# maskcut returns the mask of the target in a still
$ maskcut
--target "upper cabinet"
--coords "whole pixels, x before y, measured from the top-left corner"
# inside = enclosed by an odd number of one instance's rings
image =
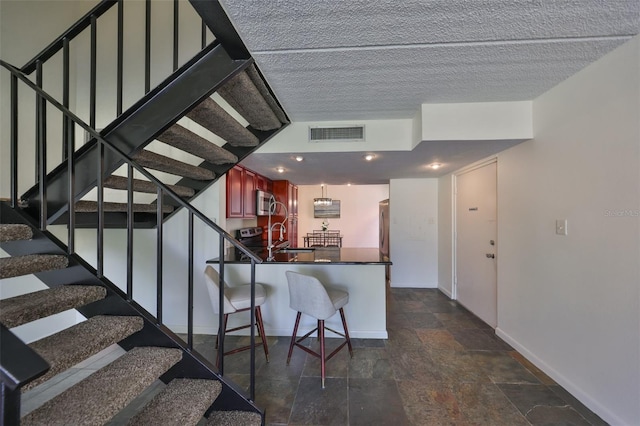
[[[226,187],[226,198],[227,218],[240,218],[244,217],[244,203],[245,199],[244,192],[244,168],[236,165],[227,172]]]
[[[227,218],[256,218],[256,189],[269,190],[270,183],[269,179],[241,166],[237,165],[227,172],[226,196]]]
[[[243,193],[244,201],[244,217],[256,217],[256,199],[257,177],[256,173],[247,169],[244,169],[244,189]]]

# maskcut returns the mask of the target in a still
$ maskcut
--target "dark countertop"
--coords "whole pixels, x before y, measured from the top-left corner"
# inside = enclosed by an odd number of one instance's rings
[[[268,254],[266,249],[258,255],[264,259],[263,264],[284,263],[289,263],[293,262],[300,263],[316,264],[320,263],[335,264],[368,264],[391,265],[391,261],[382,257],[378,248],[337,248],[333,247],[329,248],[289,248],[293,251],[281,251],[274,253],[274,261],[267,261]],[[230,253],[225,258],[225,263],[250,263],[247,261],[241,261],[237,259],[234,253]],[[219,258],[207,260],[207,263],[219,263]]]

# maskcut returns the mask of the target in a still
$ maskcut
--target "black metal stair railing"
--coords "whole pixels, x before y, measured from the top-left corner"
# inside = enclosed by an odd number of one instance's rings
[[[156,21],[152,30],[152,1],[126,3],[121,0],[103,0],[20,69],[26,74],[34,73],[37,86],[49,92],[42,82],[62,86],[61,104],[79,116],[83,116],[70,106],[70,91],[71,55],[75,55],[77,69],[88,69],[88,113],[79,107],[90,127],[96,129],[97,123],[107,123],[99,133],[130,156],[140,151],[190,110],[221,87],[232,77],[252,64],[253,60],[217,0],[175,0],[154,4],[154,7],[172,5],[171,26],[168,20],[162,22],[162,32],[172,32],[173,39],[172,46],[162,51],[171,56],[172,70],[166,69],[167,77],[152,88],[152,72],[156,81],[159,74],[154,63],[163,58],[152,57],[152,33],[158,33]],[[97,141],[86,131],[84,145],[80,146],[79,139],[68,116],[62,119],[63,136],[60,145],[62,154],[57,162],[58,146],[48,142],[48,151],[35,146],[35,158],[43,156],[42,167],[36,168],[34,184],[46,175],[47,200],[37,185],[23,188],[22,198],[35,218],[42,202],[46,203],[47,223],[64,223],[69,194],[79,201],[97,185],[94,173],[87,173],[97,161]],[[144,83],[139,72],[137,76],[124,75],[124,42],[125,36],[124,13],[130,6],[137,16],[138,26],[144,29],[144,52],[137,52],[139,57],[144,59]],[[115,48],[115,85],[110,93],[115,93],[115,111],[111,111],[113,99],[99,99],[97,88],[101,83],[98,78],[106,74],[103,69],[99,75],[97,59],[104,44]],[[184,177],[174,184],[194,189],[195,196],[228,171],[234,164],[214,164],[204,161],[198,166],[214,172],[216,180],[200,181]],[[248,126],[247,130],[256,136],[259,146],[239,146],[229,143],[221,147],[241,160],[282,129],[260,130]],[[180,38],[180,13],[190,12],[201,26],[199,40]],[[144,87],[144,96],[128,107],[124,103],[124,84],[125,76],[130,87],[133,81],[136,87]],[[105,152],[105,168],[111,173],[123,164],[122,158],[110,150]],[[152,215],[138,214],[137,225],[155,228],[156,220]],[[61,82],[55,72],[49,77],[50,67],[60,66],[49,59],[62,55]],[[175,206],[174,212],[163,215],[165,221],[180,209],[171,197],[164,197],[161,203]],[[75,173],[75,191],[69,192],[66,186],[68,173]],[[63,161],[72,152],[76,152],[75,169],[68,167]],[[84,220],[88,215],[78,214],[78,226],[90,227],[96,224]],[[36,114],[46,117],[47,111],[41,100],[36,106]],[[116,219],[121,215],[109,213],[112,226],[125,226]],[[82,39],[89,39],[89,51],[84,51]],[[198,53],[188,60],[184,58],[192,49]],[[48,171],[46,165],[57,163],[58,167]],[[265,86],[269,96],[277,103],[270,89]],[[128,17],[126,32],[132,31]],[[118,16],[108,12],[115,7]],[[215,38],[208,46],[206,40]],[[24,138],[23,144],[31,144]]]
[[[38,86],[42,88],[42,78],[44,66],[52,58],[62,50],[63,54],[63,84],[62,105],[69,108],[69,67],[71,43],[88,30],[90,34],[90,46],[89,59],[90,79],[89,124],[92,128],[96,128],[97,83],[97,32],[99,19],[113,7],[117,5],[116,34],[116,106],[115,117],[123,113],[124,63],[124,16],[125,4],[124,0],[101,0],[98,4],[33,58],[19,69],[28,76],[36,71],[36,80],[41,82]],[[152,0],[145,0],[144,22],[139,25],[144,27],[144,93],[148,93],[151,89],[152,17]],[[173,0],[172,31],[172,72],[179,68],[180,47],[180,19],[179,10],[180,0]],[[201,20],[200,49],[204,49],[207,44],[208,30],[205,20]],[[63,149],[62,155],[66,155],[67,150]]]
[[[134,297],[133,266],[133,245],[134,213],[132,208],[133,194],[133,170],[139,173],[156,185],[158,200],[168,197],[188,212],[188,273],[186,279],[188,285],[187,328],[187,341],[181,344],[182,350],[193,352],[194,318],[193,306],[194,282],[193,264],[194,250],[194,223],[196,218],[207,228],[218,234],[219,240],[219,256],[220,280],[224,283],[225,265],[224,255],[226,243],[240,250],[247,255],[251,263],[251,322],[255,324],[255,266],[263,261],[192,205],[184,200],[120,149],[43,90],[19,70],[6,62],[0,60],[0,66],[10,72],[11,90],[10,96],[11,102],[11,158],[10,165],[11,207],[20,208],[18,189],[19,171],[23,164],[18,162],[18,141],[17,137],[18,121],[18,82],[26,85],[35,96],[38,108],[43,110],[49,105],[59,111],[70,128],[63,131],[63,137],[68,138],[68,154],[65,162],[68,169],[66,186],[69,194],[67,208],[69,213],[67,225],[68,229],[67,254],[78,257],[75,248],[74,196],[74,172],[77,153],[72,152],[73,128],[79,127],[96,139],[99,154],[96,158],[95,173],[98,184],[98,201],[97,254],[95,273],[99,278],[104,277],[104,230],[103,181],[107,172],[104,159],[107,151],[116,153],[128,166],[128,178],[127,266],[126,300],[135,303]],[[163,214],[162,203],[157,204],[158,225],[156,230],[157,240],[156,265],[157,264],[156,316],[144,310],[145,317],[155,317],[156,326],[163,327],[163,284],[162,269],[163,223],[161,219]],[[45,114],[37,114],[37,148],[43,154],[47,152],[47,122]],[[248,400],[252,402],[255,398],[255,329],[251,328],[250,374],[250,383]],[[47,228],[47,203],[41,202],[39,208],[39,228],[44,232]],[[46,173],[40,173],[41,178],[37,184],[41,199],[47,201]],[[224,286],[220,285],[220,289],[219,324],[223,324],[224,300]],[[37,169],[44,171],[46,159],[44,154],[35,158]],[[16,372],[4,371],[7,367],[3,361],[0,369],[3,378]],[[224,373],[224,363],[222,358],[219,368],[220,378]],[[224,353],[223,338],[220,342],[219,353]],[[116,287],[114,291],[122,293]],[[211,370],[211,365],[205,367]]]
[[[58,67],[57,62],[50,65],[50,60],[62,53],[62,81],[52,83],[62,87],[61,104],[71,110],[70,101],[71,48],[75,46],[76,38],[89,37],[89,51],[84,54],[88,59],[88,67],[79,62],[76,67],[89,69],[89,86],[88,119],[90,127],[95,129],[97,124],[97,106],[100,105],[101,122],[109,122],[112,129],[119,122],[120,133],[132,133],[130,129],[122,129],[122,121],[114,122],[127,109],[124,103],[124,45],[125,33],[124,12],[127,7],[139,7],[133,3],[125,4],[124,0],[102,0],[67,30],[53,41],[20,69],[26,76],[35,73],[34,78],[38,87],[43,88],[44,74],[53,71],[48,67]],[[104,103],[97,98],[98,74],[97,57],[100,51],[98,43],[98,27],[102,29],[104,17],[114,6],[117,8],[116,29],[111,28],[112,24],[107,17],[103,27],[110,31],[101,33],[100,43],[113,43],[116,47],[116,61],[115,110],[111,116],[105,113]],[[165,81],[160,83],[161,89],[152,89],[152,2],[144,0],[144,22],[138,22],[138,26],[144,29],[144,52],[137,56],[144,57],[144,94],[153,95],[152,90],[162,93],[166,93],[170,84]],[[167,77],[180,67],[180,56],[185,56],[180,49],[185,50],[185,43],[180,38],[180,4],[190,4],[185,0],[172,0],[172,45],[171,49],[172,69],[166,71]],[[158,115],[156,110],[152,116],[137,117],[137,122],[131,123],[129,127],[153,129],[150,133],[145,135],[135,134],[135,138],[146,144],[164,127],[170,118]],[[73,130],[66,116],[62,124],[65,135],[62,139],[60,162],[79,147],[74,146],[76,138],[66,136]],[[187,40],[198,45],[190,50],[196,52],[204,50],[212,34],[204,20],[200,18],[201,32],[199,40]],[[216,67],[221,76],[211,76],[220,80],[246,65],[246,58],[243,62],[224,61],[227,67]],[[62,188],[53,188],[50,192],[54,202],[48,213],[54,217],[48,217],[49,223],[62,213],[54,201],[63,201],[56,195]],[[85,182],[79,178],[78,192],[74,195],[79,198],[88,192],[95,182]],[[41,195],[34,187],[24,194],[25,199],[38,205]],[[47,158],[44,158],[43,167],[35,169],[35,181],[39,181],[40,177],[46,173]],[[45,152],[35,146],[35,157],[52,155],[52,152]],[[223,54],[224,49],[218,48],[222,52],[208,55],[209,63]],[[168,96],[187,92],[184,87],[177,87]],[[37,103],[36,114],[46,114],[46,109]],[[133,104],[133,111],[145,111],[139,104]],[[75,54],[76,58],[84,56],[77,52],[82,49],[80,40]],[[173,113],[172,119],[177,120],[185,111]],[[118,141],[122,139],[122,134],[117,134],[111,140]],[[191,100],[182,110],[193,105],[196,100]],[[154,74],[158,80],[158,67],[153,67]],[[56,171],[54,168],[52,180],[55,186]],[[212,91],[210,87],[202,96],[209,95]],[[114,169],[116,165],[106,161],[110,168]],[[152,127],[144,120],[154,120]],[[145,121],[145,126],[140,126],[139,121]],[[115,41],[109,38],[115,36]]]

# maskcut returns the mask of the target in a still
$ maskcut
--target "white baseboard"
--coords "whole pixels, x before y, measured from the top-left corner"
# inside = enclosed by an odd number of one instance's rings
[[[424,283],[398,283],[391,280],[390,287],[395,288],[437,288],[437,284],[429,284],[425,285]]]
[[[580,388],[542,360],[533,353],[510,336],[498,327],[495,331],[497,336],[501,338],[515,349],[528,360],[550,377],[556,382],[587,407],[611,425],[625,425],[625,422],[585,392]]]
[[[453,299],[452,294],[448,289],[442,287],[438,287],[438,290],[442,292],[444,294],[451,299]]]

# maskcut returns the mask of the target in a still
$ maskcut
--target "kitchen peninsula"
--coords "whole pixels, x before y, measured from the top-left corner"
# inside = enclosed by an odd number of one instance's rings
[[[344,290],[349,293],[349,303],[344,307],[351,337],[356,338],[384,339],[388,337],[386,326],[386,294],[385,267],[392,263],[387,260],[382,260],[378,248],[297,248],[285,249],[275,252],[272,261],[266,261],[267,254],[266,250],[257,253],[265,262],[256,265],[256,282],[262,283],[267,288],[267,301],[261,306],[266,334],[273,336],[290,336],[295,322],[296,312],[289,308],[289,293],[285,272],[289,270],[315,276],[324,284]],[[250,282],[251,274],[250,263],[237,257],[234,253],[229,253],[225,258],[225,280],[232,286]],[[303,315],[299,331],[301,335],[315,327],[315,320]],[[328,327],[338,330],[343,328],[337,315],[326,321]],[[219,259],[212,259],[206,262],[218,269]],[[229,325],[234,326],[233,320],[243,323],[243,318],[236,319],[231,316]]]

